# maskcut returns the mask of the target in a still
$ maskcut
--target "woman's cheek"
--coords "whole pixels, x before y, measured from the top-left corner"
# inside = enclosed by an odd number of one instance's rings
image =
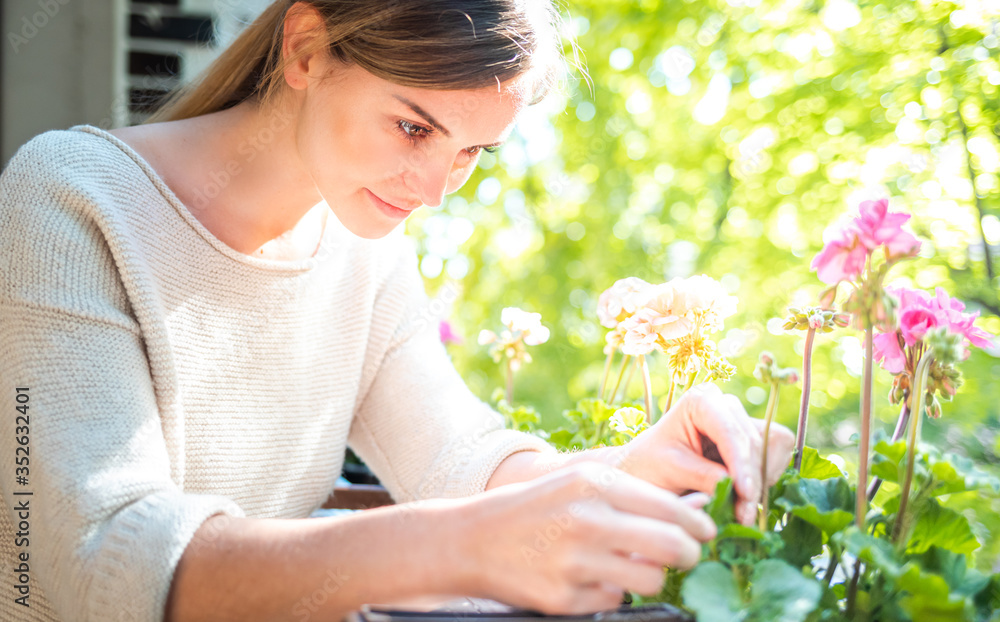
[[[454,169],[449,177],[449,181],[446,190],[446,194],[454,192],[460,189],[468,180],[475,169],[475,160],[469,164],[463,167]]]

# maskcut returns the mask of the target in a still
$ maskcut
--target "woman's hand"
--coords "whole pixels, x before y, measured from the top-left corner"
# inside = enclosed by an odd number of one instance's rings
[[[785,427],[772,422],[769,433],[767,457],[767,482],[761,481],[764,420],[749,417],[738,398],[721,392],[714,384],[706,383],[692,388],[655,424],[623,447],[622,470],[676,493],[694,489],[711,495],[718,481],[728,475],[732,478],[739,500],[736,507],[736,517],[742,524],[752,524],[764,485],[771,486],[789,464],[795,436]],[[701,435],[714,442],[725,464],[721,465],[706,458]]]
[[[506,485],[469,498],[461,508],[465,528],[456,530],[458,574],[466,577],[460,589],[468,595],[488,598],[549,614],[577,614],[617,608],[624,589],[651,596],[660,592],[664,579],[663,566],[688,570],[700,560],[701,544],[716,536],[715,524],[700,508],[709,500],[705,494],[692,494],[683,498],[620,470],[593,461],[563,468],[530,481]]]

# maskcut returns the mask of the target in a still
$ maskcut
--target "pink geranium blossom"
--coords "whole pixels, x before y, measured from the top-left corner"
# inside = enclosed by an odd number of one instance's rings
[[[857,230],[853,224],[846,227],[833,229],[828,229],[824,236],[827,240],[823,249],[812,261],[811,268],[817,270],[818,278],[825,283],[833,285],[845,280],[852,280],[859,276],[863,270],[868,253],[868,249],[861,243]]]
[[[456,333],[450,323],[446,319],[439,322],[439,333],[440,339],[444,344],[452,343],[459,344],[463,343],[462,337]]]
[[[979,312],[969,313],[963,313],[965,306],[961,301],[954,298],[950,298],[943,288],[937,287],[934,303],[952,333],[961,334],[974,346],[982,348],[992,347],[991,334],[973,325],[974,320],[979,316]]]
[[[900,299],[897,314],[899,324],[898,331],[876,335],[873,342],[875,359],[880,361],[884,369],[895,374],[900,373],[904,370],[906,359],[903,347],[910,348],[920,342],[931,328],[946,327],[948,331],[965,337],[967,346],[988,347],[992,345],[990,334],[972,325],[979,313],[964,313],[965,305],[960,301],[951,297],[941,288],[937,288],[934,298],[924,291],[900,288],[887,288],[888,292]]]
[[[885,246],[887,256],[894,258],[913,255],[920,249],[920,243],[912,234],[902,228],[910,218],[909,214],[888,211],[888,199],[882,199],[878,201],[863,201],[859,207],[859,215],[854,221],[858,238],[870,253],[880,246]]]
[[[906,357],[904,352],[900,345],[897,332],[877,334],[873,339],[874,357],[886,371],[895,374],[901,373],[904,369],[906,364]]]
[[[825,246],[812,262],[811,267],[817,270],[818,276],[823,282],[833,285],[845,280],[850,281],[861,275],[868,257],[880,246],[884,246],[887,260],[915,255],[920,247],[920,243],[913,234],[903,229],[903,225],[911,218],[908,214],[888,211],[888,198],[875,201],[863,201],[859,206],[859,214],[846,225],[828,229],[824,234]]]

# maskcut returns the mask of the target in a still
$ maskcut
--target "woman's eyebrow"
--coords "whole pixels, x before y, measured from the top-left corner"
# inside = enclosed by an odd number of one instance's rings
[[[393,95],[394,98],[406,105],[415,113],[423,117],[426,122],[446,136],[450,137],[451,135],[449,131],[438,123],[434,118],[417,104],[399,95]]]

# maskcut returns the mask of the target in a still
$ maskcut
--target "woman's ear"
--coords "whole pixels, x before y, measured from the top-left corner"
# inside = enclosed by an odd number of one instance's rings
[[[328,69],[329,57],[325,44],[325,23],[317,8],[306,2],[295,2],[286,12],[283,25],[282,56],[286,63],[283,72],[286,83],[292,88],[298,90],[305,89],[311,81],[322,77]]]

